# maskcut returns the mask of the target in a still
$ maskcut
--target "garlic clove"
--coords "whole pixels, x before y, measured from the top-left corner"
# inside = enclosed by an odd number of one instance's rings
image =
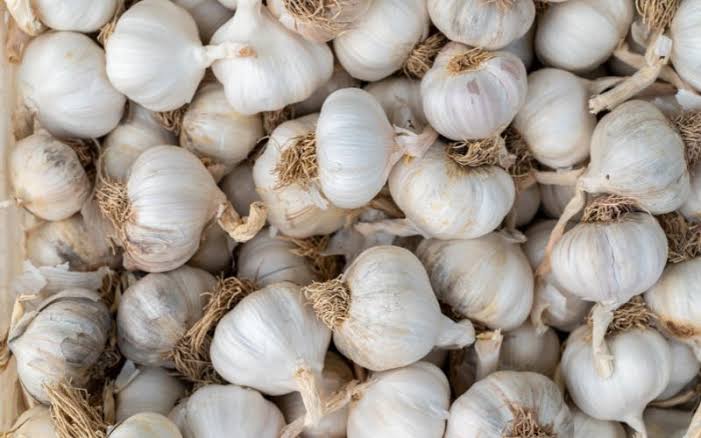
[[[116,422],[123,421],[139,413],[152,412],[167,416],[179,398],[185,395],[186,386],[169,373],[166,369],[154,367],[135,367],[131,361],[127,361],[115,382],[116,402]]]
[[[151,412],[142,412],[128,418],[114,427],[107,435],[110,438],[130,438],[134,437],[147,438],[182,438],[182,435],[175,424],[166,417],[160,414]]]
[[[220,2],[217,0],[174,0],[174,3],[186,9],[191,15],[197,25],[200,37],[204,43],[209,41],[216,30],[229,20],[234,14]]]

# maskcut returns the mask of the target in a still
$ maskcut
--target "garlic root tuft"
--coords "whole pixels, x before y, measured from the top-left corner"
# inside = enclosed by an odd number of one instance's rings
[[[629,301],[613,311],[613,317],[605,332],[605,336],[611,336],[634,329],[646,329],[654,326],[657,318],[651,310],[650,310],[641,296],[635,296]],[[587,326],[592,327],[594,322],[591,311],[587,319]]]
[[[176,109],[169,111],[158,112],[154,113],[154,117],[161,126],[167,130],[172,132],[176,135],[179,135],[181,130],[183,117],[187,110],[188,106],[187,104]]]
[[[98,188],[95,193],[95,197],[100,211],[112,224],[117,232],[118,238],[126,243],[126,237],[125,224],[132,218],[133,213],[129,199],[126,184],[101,176],[98,171]]]
[[[345,7],[352,6],[358,0],[282,0],[285,9],[296,19],[304,23],[312,24],[319,29],[330,34],[334,35],[345,29],[349,23],[339,22],[338,19],[341,15]]]
[[[667,237],[668,243],[668,261],[671,263],[679,263],[696,257],[701,255],[701,224],[690,223],[685,219],[683,215],[677,212],[670,213],[657,216],[659,222]]]
[[[677,128],[681,136],[685,146],[685,154],[688,167],[690,171],[694,169],[696,164],[701,156],[701,111],[693,111],[689,112],[683,112],[675,117],[672,121]]]
[[[537,162],[530,150],[525,140],[518,131],[510,127],[504,134],[504,138],[506,150],[514,156],[514,160],[512,165],[508,169],[509,174],[514,178],[514,181],[519,191],[524,191],[537,182],[535,178],[534,172],[537,166]]]
[[[620,221],[626,214],[639,210],[634,199],[617,195],[604,195],[596,198],[583,210],[582,222],[591,223],[608,223]]]
[[[293,106],[287,106],[279,110],[273,111],[266,111],[262,113],[263,124],[263,128],[266,135],[270,135],[278,126],[287,121],[291,120],[295,118],[295,111]]]
[[[225,203],[220,206],[216,216],[217,221],[224,231],[228,233],[231,238],[238,242],[244,242],[252,239],[265,224],[267,216],[267,210],[264,204],[260,201],[256,201],[251,204],[249,208],[249,215],[243,218],[238,214],[230,203]]]
[[[508,432],[504,434],[503,438],[556,438],[556,435],[553,431],[552,425],[546,425],[542,426],[538,424],[536,414],[529,408],[523,406],[512,404],[509,407],[513,415],[513,419]]]
[[[342,324],[348,317],[350,307],[351,295],[348,287],[340,277],[324,282],[315,282],[303,288],[302,291],[305,297],[310,301],[315,312],[322,321],[332,330]]]
[[[415,45],[402,67],[402,72],[411,79],[421,79],[428,71],[432,67],[436,57],[440,51],[449,41],[447,37],[439,32],[432,35]]]
[[[283,150],[277,163],[273,171],[277,177],[277,181],[276,190],[289,186],[293,184],[297,184],[306,189],[313,183],[318,180],[319,175],[316,151],[316,136],[313,131],[304,135],[296,137],[291,140],[291,145]]]
[[[479,70],[485,62],[495,57],[494,54],[480,48],[472,48],[461,54],[455,56],[448,62],[446,67],[447,71],[453,74],[459,74]]]
[[[106,437],[107,424],[103,419],[99,408],[90,405],[87,390],[76,388],[64,381],[53,385],[44,386],[50,402],[51,415],[58,437],[63,438],[102,438]]]
[[[504,139],[498,135],[491,138],[473,141],[466,141],[451,143],[447,144],[447,153],[449,158],[459,165],[465,167],[477,167],[489,165],[497,165],[506,169],[512,166],[516,158],[506,150]]]
[[[635,0],[635,6],[638,13],[642,17],[643,23],[647,25],[649,29],[656,31],[660,31],[669,26],[680,4],[680,0]]]
[[[281,235],[281,239],[293,243],[297,248],[290,250],[291,253],[305,258],[311,262],[311,267],[316,276],[323,281],[331,280],[335,278],[341,273],[342,267],[342,257],[334,255],[325,255],[321,254],[326,250],[330,239],[330,235],[325,235],[321,236],[314,236],[304,239],[292,238]]]

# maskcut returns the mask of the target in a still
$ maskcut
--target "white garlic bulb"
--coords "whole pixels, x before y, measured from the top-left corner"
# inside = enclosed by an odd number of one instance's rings
[[[701,39],[697,31],[698,28],[701,24],[701,6],[698,1],[690,0],[682,0],[680,3],[670,27],[670,33],[673,43],[672,47],[671,60],[675,70],[683,80],[690,84],[698,90],[701,90],[701,75],[699,72],[699,68],[701,56]]]
[[[211,385],[200,387],[191,396],[181,402],[169,416],[178,425],[184,438],[193,438],[234,436],[264,438],[277,438],[285,423],[282,414],[274,404],[267,400],[257,391],[235,385]]]
[[[612,374],[606,378],[599,375],[594,364],[594,355],[589,327],[582,326],[570,334],[561,360],[561,371],[566,383],[569,394],[580,409],[588,415],[601,420],[609,420],[625,422],[636,432],[645,437],[645,427],[642,417],[645,406],[663,392],[669,381],[671,369],[671,361],[669,347],[666,340],[654,329],[634,329],[613,335],[607,338],[608,347],[614,363]]]
[[[132,361],[126,361],[115,382],[116,404],[116,421],[122,421],[138,413],[145,412],[152,412],[164,415],[168,415],[178,399],[185,395],[186,386],[170,374],[168,370],[156,367],[135,366]]]
[[[547,217],[555,219],[559,218],[563,213],[568,203],[575,195],[575,186],[571,185],[561,185],[539,184],[541,202],[543,211]],[[581,217],[581,213],[573,217],[573,220],[577,220]]]
[[[198,90],[183,117],[180,135],[180,145],[202,158],[206,158],[224,166],[224,173],[229,173],[235,166],[246,158],[258,141],[264,134],[261,115],[243,115],[236,112],[227,101],[223,85],[216,83],[207,83]]]
[[[524,191],[517,192],[511,213],[515,215],[515,226],[520,227],[530,223],[537,213],[541,202],[539,189],[537,184],[533,184]]]
[[[334,64],[334,68],[332,76],[325,84],[317,88],[311,96],[300,102],[291,105],[292,111],[296,117],[301,117],[313,113],[318,113],[327,97],[335,91],[343,88],[360,87],[360,81],[354,78],[339,64]]]
[[[417,249],[417,255],[426,268],[439,301],[444,302],[460,314],[494,329],[512,330],[520,326],[528,317],[533,299],[533,274],[528,261],[517,242],[512,241],[504,235],[497,233],[491,233],[482,237],[468,240],[442,240],[432,239],[424,240]],[[464,254],[470,254],[469,260],[465,258]]]
[[[54,221],[66,219],[80,210],[90,193],[92,185],[75,151],[68,145],[55,138],[46,131],[41,130],[19,141],[11,151],[10,160],[10,174],[18,202],[39,218]]]
[[[690,177],[690,192],[688,197],[679,209],[679,212],[683,214],[688,220],[696,222],[701,221],[701,161],[699,161],[691,167],[689,167]]]
[[[620,423],[611,421],[599,420],[591,417],[584,413],[575,406],[569,406],[573,416],[574,430],[574,434],[573,438],[588,438],[592,437],[603,438],[628,438],[625,430]]]
[[[531,26],[529,30],[521,37],[513,41],[501,50],[512,53],[522,61],[526,69],[529,70],[533,64],[535,56],[534,49],[534,44],[535,26]]]
[[[205,270],[213,274],[218,274],[226,271],[231,267],[233,256],[233,251],[237,244],[223,229],[216,224],[210,224],[203,231],[199,247],[197,251],[190,259],[187,264],[191,266]]]
[[[530,322],[526,322],[518,328],[505,332],[499,355],[499,370],[528,371],[536,372],[548,376],[553,376],[560,359],[560,344],[557,334],[550,328],[540,335]]]
[[[217,280],[211,274],[199,269],[184,266],[170,272],[149,274],[139,280],[125,291],[120,300],[116,320],[118,332],[118,342],[120,350],[125,357],[141,365],[174,367],[173,361],[168,356],[178,341],[192,325],[201,318],[206,299],[203,293],[213,290]]]
[[[415,132],[421,132],[428,123],[424,114],[421,96],[420,81],[404,77],[391,77],[381,81],[370,83],[364,89],[375,97],[384,110],[390,122],[395,126],[411,130]]]
[[[281,395],[296,391],[300,391],[307,413],[305,424],[315,424],[320,420],[322,411],[319,389],[319,381],[326,353],[331,339],[331,332],[316,315],[300,291],[299,286],[286,282],[269,285],[245,297],[221,319],[216,328],[210,350],[212,364],[217,372],[227,381],[256,389],[268,395]]]
[[[204,43],[208,42],[216,31],[233,16],[233,12],[227,8],[217,0],[174,0],[174,3],[186,9],[190,14],[197,25],[200,37]]]
[[[451,40],[471,46],[492,50],[497,50],[506,46],[523,35],[530,29],[535,17],[535,6],[532,0],[500,1],[485,2],[481,0],[462,1],[458,0],[428,0],[428,9],[431,19],[438,29]]]
[[[11,429],[10,435],[20,438],[27,437],[58,438],[58,434],[55,428],[51,415],[50,409],[46,406],[41,405],[37,405],[25,411],[18,417]]]
[[[237,212],[245,216],[249,214],[249,206],[256,201],[262,201],[256,190],[255,183],[253,177],[253,164],[249,161],[244,161],[237,166],[221,180],[220,187]]]
[[[151,412],[142,412],[128,418],[114,427],[108,434],[108,438],[131,438],[135,437],[144,438],[183,438],[177,426],[170,420],[166,417],[160,414]]]
[[[212,66],[213,72],[223,85],[228,99],[233,108],[241,114],[248,115],[264,111],[278,110],[289,104],[299,102],[307,98],[319,87],[329,80],[333,72],[333,55],[327,45],[309,41],[282,26],[262,4],[260,0],[239,0],[234,17],[221,27],[212,38],[212,44],[236,44],[242,47],[237,56],[218,60]]]
[[[367,384],[351,403],[348,419],[348,438],[367,438],[381,436],[387,437],[392,436],[412,438],[443,438],[450,401],[450,390],[447,379],[441,370],[434,365],[426,362],[418,362],[405,367],[372,374]]]
[[[309,40],[324,43],[353,28],[354,23],[365,14],[373,0],[349,0],[329,3],[319,2],[313,2],[301,5],[289,0],[268,0],[267,5],[271,12],[284,26]]]
[[[665,400],[676,396],[685,387],[696,378],[701,367],[701,364],[695,355],[693,350],[687,345],[672,339],[668,339],[670,349],[671,367],[670,379],[666,388],[657,398],[657,400]]]
[[[586,72],[594,69],[605,61],[628,32],[633,19],[634,4],[629,0],[571,0],[552,4],[538,17],[535,44],[536,55],[547,65],[575,72]]]
[[[31,0],[31,13],[37,17],[44,25],[52,29],[90,33],[98,30],[111,19],[117,8],[118,0]],[[22,5],[22,1],[9,2],[10,9],[15,5]]]
[[[457,141],[488,138],[500,134],[511,122],[526,99],[527,83],[526,71],[520,59],[508,52],[486,52],[479,49],[473,49],[457,43],[448,43],[439,53],[432,68],[426,73],[421,83],[421,91],[426,118],[441,135]]]
[[[693,437],[692,431],[689,427],[692,422],[692,412],[674,409],[647,408],[643,414],[643,418],[647,431],[648,438],[688,438]]]
[[[17,73],[17,88],[24,106],[35,115],[42,127],[57,137],[95,138],[106,134],[116,126],[122,116],[126,99],[109,81],[105,69],[105,52],[86,35],[70,32],[47,32],[31,40],[23,53],[22,62]]]
[[[558,437],[570,437],[573,433],[573,423],[572,416],[557,385],[546,377],[536,373],[528,372],[498,371],[477,382],[465,393],[452,403],[445,438],[475,438],[483,436],[518,436],[517,425],[523,423],[535,434],[545,430]]]
[[[44,385],[51,385],[65,379],[70,380],[74,386],[82,387],[88,382],[90,370],[102,353],[108,338],[111,326],[111,320],[109,311],[96,292],[80,289],[69,289],[51,296],[42,302],[37,309],[24,315],[13,327],[8,336],[9,349],[17,360],[17,372],[24,388],[36,399],[43,403],[49,402]]]
[[[333,40],[334,51],[339,62],[353,77],[366,81],[377,81],[390,75],[401,68],[414,46],[427,37],[430,23],[425,0],[373,0],[367,12],[348,30],[342,33]]]

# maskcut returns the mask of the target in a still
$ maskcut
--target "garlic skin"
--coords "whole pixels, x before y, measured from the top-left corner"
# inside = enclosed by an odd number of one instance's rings
[[[12,280],[12,289],[17,296],[24,295],[31,295],[32,299],[23,304],[25,309],[34,309],[36,304],[54,294],[67,289],[79,288],[97,291],[102,287],[103,283],[113,271],[104,265],[95,271],[87,272],[70,271],[67,263],[53,266],[44,266],[36,267],[29,261],[25,260],[22,265],[22,272]]]
[[[211,159],[214,163],[223,165],[225,174],[229,172],[247,157],[260,138],[264,136],[262,119],[260,115],[244,115],[237,113],[227,101],[223,86],[218,83],[207,83],[198,90],[183,117],[180,135],[180,145],[194,153],[198,157]]]
[[[648,438],[683,438],[688,436],[687,431],[692,421],[693,413],[675,409],[647,408],[644,413],[643,417],[647,430]]]
[[[292,243],[271,235],[270,229],[263,229],[252,239],[242,245],[238,257],[238,268],[237,277],[250,279],[259,287],[264,287],[279,282],[288,281],[303,286],[308,284],[317,279],[313,272],[310,264],[306,258],[292,253],[297,247]]]
[[[355,78],[371,82],[385,78],[400,69],[415,45],[428,36],[430,22],[425,0],[373,0],[367,12],[354,23],[352,27],[335,38],[333,42],[334,52],[341,65]]]
[[[120,422],[136,414],[144,412],[153,412],[167,416],[175,404],[177,400],[184,396],[186,391],[186,386],[164,368],[135,366],[129,360],[124,366],[115,382],[116,402],[116,421]]]
[[[366,13],[373,0],[356,0],[340,2],[337,6],[333,4],[321,6],[326,8],[318,16],[310,17],[308,21],[302,18],[297,18],[291,13],[287,9],[283,0],[271,0],[267,2],[267,7],[271,12],[286,28],[299,34],[308,40],[323,43],[330,41],[339,35],[353,28],[354,23]],[[328,27],[316,21],[323,18],[327,19],[332,23]]]
[[[517,407],[533,413],[533,421],[542,427],[550,426],[553,435],[560,437],[570,437],[573,433],[573,422],[571,414],[558,387],[548,378],[536,373],[508,371],[498,371],[477,382],[465,393],[452,403],[445,438],[474,438],[484,436],[495,437],[502,436],[514,419],[513,408]]]
[[[468,240],[447,240],[427,239],[420,244],[416,253],[426,268],[438,300],[450,306],[458,313],[495,329],[511,330],[520,326],[527,318],[531,308],[533,297],[533,274],[528,261],[518,244],[497,233],[491,233],[482,237]],[[465,259],[464,254],[470,254],[469,260]]]
[[[524,35],[505,46],[502,50],[513,54],[519,58],[523,63],[526,69],[528,70],[532,67],[535,57],[534,46],[535,26],[531,26],[529,30]]]
[[[67,289],[44,300],[37,309],[24,315],[13,327],[8,336],[9,349],[17,360],[17,372],[24,388],[37,400],[45,404],[50,403],[43,385],[56,384],[63,379],[69,379],[76,387],[81,387],[88,383],[90,369],[96,363],[104,348],[110,332],[111,322],[109,311],[97,293],[83,289]]]
[[[689,169],[690,173],[690,192],[688,197],[679,209],[679,212],[683,214],[688,220],[695,222],[701,221],[701,162],[697,162],[692,169]]]
[[[415,132],[421,132],[428,123],[424,114],[423,108],[423,104],[421,96],[420,81],[403,77],[391,77],[381,81],[370,83],[364,89],[375,97],[384,110],[390,122],[395,126],[411,130]]]
[[[555,185],[539,184],[542,209],[546,216],[553,219],[558,219],[563,213],[567,204],[575,195],[575,186],[569,185]],[[581,213],[574,217],[573,220],[579,220]]]
[[[488,138],[499,134],[509,125],[525,101],[527,92],[527,80],[526,71],[520,59],[508,52],[491,52],[492,57],[466,69],[462,68],[456,71],[451,62],[465,55],[470,49],[466,46],[456,43],[448,43],[439,53],[432,68],[426,73],[421,83],[421,90],[425,115],[430,124],[442,135],[456,141]]]
[[[701,367],[701,364],[694,354],[693,350],[685,344],[672,339],[668,339],[672,364],[669,383],[666,388],[655,400],[665,400],[673,397],[681,392],[683,388],[693,381],[697,376]]]
[[[535,17],[535,6],[532,0],[518,0],[504,5],[498,2],[485,2],[481,0],[470,0],[466,1],[458,0],[427,0],[428,10],[432,21],[440,31],[451,40],[471,46],[492,50],[501,49],[522,36],[531,28]]]
[[[197,251],[190,259],[187,264],[191,266],[205,270],[213,274],[219,274],[228,270],[231,265],[233,257],[233,251],[237,244],[223,229],[216,224],[210,224],[203,231],[199,247]]]
[[[573,438],[588,438],[592,437],[603,438],[628,438],[625,430],[620,423],[611,421],[599,420],[591,417],[584,413],[575,406],[569,406],[573,416],[574,430],[574,434]]]
[[[579,408],[586,414],[598,419],[624,422],[638,433],[645,437],[645,428],[642,417],[645,406],[663,392],[670,379],[671,365],[670,351],[667,341],[654,329],[634,329],[608,337],[606,341],[614,363],[613,371],[610,377],[606,378],[600,376],[595,369],[592,342],[589,336],[589,328],[585,325],[571,333],[562,356],[560,368],[570,395]]]
[[[257,391],[235,385],[219,385],[211,384],[199,388],[193,394],[183,401],[171,412],[170,417],[179,427],[184,438],[220,437],[234,435],[244,437],[269,438],[277,438],[285,423],[281,412],[274,404],[267,400]]]
[[[90,193],[92,185],[77,155],[71,147],[52,136],[48,132],[41,130],[36,133],[19,141],[12,150],[10,157],[10,174],[16,197],[22,205],[35,215],[47,220],[56,221],[68,218],[80,210]]]
[[[105,52],[86,35],[72,32],[47,32],[31,40],[24,51],[21,64],[17,73],[17,87],[23,103],[36,117],[41,126],[58,138],[95,138],[105,135],[117,125],[122,116],[126,99],[109,81],[105,69]]]
[[[200,37],[204,43],[208,42],[216,31],[233,16],[233,12],[217,0],[173,0],[174,3],[182,7],[188,11],[194,20],[198,28]]]
[[[237,212],[244,216],[248,216],[250,205],[254,202],[262,200],[256,191],[255,183],[253,177],[253,166],[252,162],[244,161],[237,166],[221,180],[220,187]]]
[[[520,227],[529,224],[533,219],[537,213],[541,203],[540,196],[540,192],[537,183],[529,187],[524,191],[517,192],[513,206],[512,211],[516,218],[515,221],[515,226]]]
[[[27,437],[58,438],[58,434],[54,426],[49,407],[42,405],[36,405],[22,413],[16,420],[11,429],[12,435],[20,438]]]
[[[514,182],[510,175],[498,166],[462,167],[448,156],[445,143],[437,140],[422,157],[409,160],[400,160],[393,168],[388,181],[391,194],[393,199],[419,233],[427,237],[446,240],[451,239],[471,239],[483,236],[492,231],[499,225],[512,208],[516,196]]]
[[[166,417],[160,414],[151,412],[143,412],[130,417],[117,425],[107,434],[108,438],[131,438],[135,437],[146,438],[182,438],[182,435],[175,424]]]
[[[434,365],[426,362],[418,362],[405,367],[372,374],[367,387],[362,389],[358,399],[352,401],[348,417],[348,438],[367,438],[380,436],[387,437],[391,436],[413,438],[443,438],[450,401],[450,389],[447,379],[441,370]]]
[[[217,79],[224,85],[226,95],[234,110],[244,115],[250,115],[265,111],[272,111],[281,109],[287,105],[302,101],[312,95],[315,90],[329,80],[333,72],[333,56],[328,45],[308,41],[281,25],[262,4],[260,0],[240,0],[234,17],[217,30],[212,39],[213,44],[229,43],[238,44],[243,47],[237,56],[218,60],[211,67]],[[253,51],[253,56],[241,52],[247,51]]]
[[[33,11],[44,25],[56,30],[73,31],[86,33],[90,33],[98,30],[112,18],[116,9],[118,0],[32,0],[32,7]]]
[[[670,32],[673,43],[671,57],[671,61],[676,71],[682,79],[698,90],[701,90],[701,75],[698,70],[701,66],[701,39],[698,34],[697,30],[701,24],[701,6],[698,2],[691,0],[682,0],[670,26]]]
[[[291,105],[293,113],[296,117],[300,117],[314,113],[318,113],[327,97],[335,91],[343,88],[360,87],[360,81],[354,78],[339,64],[334,64],[334,69],[331,78],[323,85],[316,89],[313,94],[306,99],[300,102]]]
[[[575,0],[551,4],[538,18],[535,42],[536,55],[544,64],[578,73],[591,71],[604,62],[613,52],[617,45],[627,34],[633,20],[634,10],[633,3],[628,0]]]
[[[499,356],[499,370],[530,371],[552,377],[559,362],[560,356],[560,343],[557,335],[550,327],[542,334],[537,333],[537,329],[528,321],[519,327],[504,334]]]
[[[125,357],[140,365],[174,367],[173,361],[166,356],[174,348],[177,342],[193,324],[201,318],[206,299],[203,292],[212,291],[216,283],[215,277],[200,269],[184,266],[170,272],[149,274],[139,280],[125,291],[120,300],[116,320],[118,332],[117,337],[120,350]]]
[[[575,165],[586,159],[589,155],[591,137],[596,125],[596,116],[589,112],[588,103],[591,93],[586,82],[582,79],[564,70],[549,68],[545,68],[532,73],[528,77],[528,90],[525,102],[514,119],[514,127],[524,139],[534,157],[541,163],[553,168],[561,168]]]

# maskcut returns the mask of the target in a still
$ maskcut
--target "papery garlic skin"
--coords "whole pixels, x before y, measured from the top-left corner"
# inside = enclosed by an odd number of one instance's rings
[[[233,16],[233,12],[227,8],[217,0],[174,0],[174,3],[186,9],[196,22],[200,37],[204,43],[208,42],[216,31]]]
[[[436,141],[422,157],[409,160],[401,160],[394,166],[388,180],[390,191],[395,202],[418,231],[425,236],[440,239],[466,239],[477,238],[493,231],[510,211],[514,203],[516,194],[513,180],[509,174],[498,166],[462,167],[451,159],[446,152],[446,145],[441,141]]]
[[[55,138],[45,131],[41,130],[17,143],[10,153],[10,174],[16,197],[22,205],[32,213],[44,219],[54,221],[66,219],[80,210],[90,193],[92,185],[77,155],[71,147]]]
[[[596,419],[584,413],[575,406],[571,406],[570,409],[573,415],[574,430],[574,434],[573,438],[588,438],[592,437],[603,438],[628,438],[625,430],[621,424],[617,422],[601,420]]]
[[[414,46],[428,36],[430,22],[425,0],[373,0],[368,10],[351,28],[334,39],[333,43],[334,51],[339,62],[355,78],[366,81],[377,81],[390,75],[401,68]]]
[[[688,431],[692,422],[693,413],[686,411],[675,409],[646,408],[643,417],[647,430],[648,438],[681,438],[688,437],[687,431]]]
[[[656,400],[665,400],[673,397],[679,393],[690,383],[697,377],[701,364],[690,347],[683,343],[672,339],[668,339],[670,349],[671,367],[670,380],[665,390],[658,396]]]
[[[127,362],[115,382],[116,402],[116,422],[122,421],[138,413],[147,412],[152,412],[167,416],[179,398],[184,397],[187,387],[175,377],[171,375],[169,371],[163,368],[153,367],[134,367],[133,363]],[[126,368],[130,372],[123,374]]]
[[[320,6],[321,8],[328,8],[328,11],[325,9],[316,17],[312,17],[308,20],[301,18],[297,18],[287,10],[286,5],[283,0],[271,0],[266,3],[268,8],[277,19],[287,28],[301,35],[308,40],[323,43],[327,42],[333,39],[337,36],[353,28],[354,23],[366,13],[373,0],[348,0],[340,2],[338,5],[333,4]],[[317,21],[326,18],[331,22],[331,26],[325,26]]]
[[[532,0],[517,0],[504,5],[498,2],[485,2],[481,0],[428,0],[427,4],[431,19],[438,29],[451,40],[471,46],[492,50],[501,49],[522,36],[530,29],[535,17],[535,7]]]
[[[516,194],[512,211],[516,218],[515,221],[515,227],[521,227],[531,222],[537,213],[540,206],[540,192],[537,183],[528,187],[525,191],[521,191]]]
[[[206,298],[203,293],[212,291],[217,281],[211,274],[199,269],[184,266],[171,272],[148,274],[126,290],[120,300],[116,320],[118,332],[117,337],[120,350],[125,357],[141,365],[174,367],[174,362],[167,357],[178,341],[193,324],[201,318]]]
[[[586,72],[592,70],[609,58],[619,42],[627,34],[633,19],[634,6],[630,0],[574,0],[552,4],[538,18],[535,43],[536,53],[544,64],[574,72]]]
[[[17,418],[11,429],[13,436],[22,438],[27,437],[58,438],[58,434],[54,425],[49,408],[43,405],[37,405],[32,408],[25,411]]]
[[[131,438],[135,437],[144,438],[182,438],[182,435],[176,425],[166,417],[160,414],[151,412],[143,412],[130,417],[117,425],[109,433],[109,438]]]
[[[533,274],[528,261],[518,244],[510,241],[499,233],[490,233],[483,237],[467,240],[442,240],[432,239],[424,240],[417,249],[417,255],[426,268],[438,300],[452,307],[456,312],[493,329],[511,330],[520,326],[526,319],[530,311],[533,298]],[[465,254],[470,254],[469,260],[465,260]]]
[[[418,362],[406,367],[372,374],[367,388],[363,388],[357,400],[352,400],[348,418],[348,438],[368,438],[380,436],[387,437],[392,436],[412,438],[443,438],[450,401],[450,390],[447,379],[441,370],[434,365],[426,362]]]
[[[503,339],[499,356],[499,370],[530,371],[539,373],[550,377],[553,376],[560,359],[560,343],[557,335],[550,327],[542,334],[537,333],[536,328],[529,321],[517,328],[506,332]]]
[[[415,132],[421,132],[428,123],[424,114],[423,108],[423,104],[421,96],[420,81],[404,77],[391,77],[381,81],[370,83],[364,89],[375,97],[384,110],[390,122],[395,126],[411,130]]]
[[[47,32],[31,40],[23,53],[22,62],[17,73],[17,87],[24,105],[35,115],[41,126],[55,136],[63,138],[95,138],[105,135],[117,125],[122,115],[126,98],[109,82],[105,69],[105,52],[86,35],[72,32]]]
[[[493,57],[470,69],[456,73],[450,70],[449,63],[455,57],[460,57],[470,50],[467,46],[456,43],[448,43],[437,56],[433,66],[422,79],[421,90],[425,115],[430,124],[442,135],[456,141],[488,138],[500,134],[511,122],[526,99],[527,87],[526,69],[520,59],[508,52],[493,52]]]
[[[548,218],[557,219],[562,215],[567,204],[575,195],[575,187],[570,185],[555,185],[539,184],[541,199],[541,203],[543,211]],[[578,220],[581,214],[574,217],[574,220]]]
[[[198,250],[190,259],[187,264],[191,266],[205,270],[213,274],[219,274],[228,270],[231,265],[233,257],[233,251],[237,244],[223,229],[216,224],[210,224],[203,232]]]
[[[508,371],[498,371],[477,382],[465,393],[452,403],[445,438],[475,438],[483,436],[502,436],[514,419],[513,408],[518,407],[531,411],[534,415],[533,420],[542,427],[549,426],[555,436],[568,437],[573,435],[573,422],[571,414],[558,387],[548,378],[536,373]]]
[[[236,167],[220,181],[220,187],[237,212],[243,216],[248,216],[250,206],[253,202],[262,201],[256,190],[255,183],[253,177],[253,163],[245,161]]]
[[[318,113],[327,97],[335,91],[343,88],[360,87],[360,81],[354,78],[339,64],[334,64],[334,69],[331,78],[324,84],[317,88],[311,96],[300,102],[291,105],[292,111],[296,117],[300,117],[314,113]]]
[[[90,33],[98,30],[111,19],[117,7],[118,0],[33,0],[32,5],[33,11],[43,24],[53,29],[60,30]]]
[[[701,73],[698,72],[701,68],[701,38],[697,30],[701,24],[701,5],[698,1],[690,0],[683,0],[680,3],[670,27],[670,32],[673,43],[672,48],[671,61],[676,71],[682,79],[698,90],[701,90]]]

